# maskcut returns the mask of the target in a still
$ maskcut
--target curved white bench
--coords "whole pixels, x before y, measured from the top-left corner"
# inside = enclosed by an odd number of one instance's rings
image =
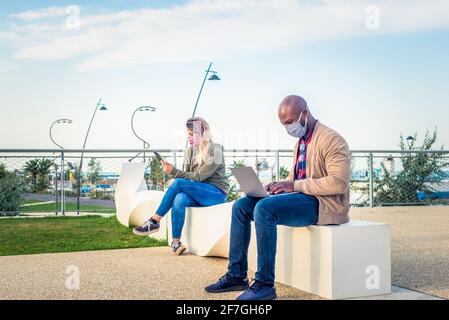
[[[390,229],[388,224],[365,221],[353,221],[339,226],[314,226],[297,228],[278,226],[276,265],[276,281],[329,299],[336,299],[355,298],[386,294],[391,293],[391,262]],[[257,271],[257,248],[254,224],[252,224],[252,233],[248,261],[250,270]]]
[[[149,191],[144,179],[146,164],[142,163],[122,163],[120,175],[115,190],[116,218],[123,225],[127,227],[131,226],[133,227],[141,225],[152,216],[157,209],[163,197],[164,193],[160,191]],[[159,232],[149,235],[151,237],[163,240],[167,240],[166,231],[166,222],[163,218]]]
[[[201,207],[187,208],[185,222],[181,240],[189,252],[204,257],[219,257],[228,258],[230,237],[230,227],[231,223],[233,202],[207,207]],[[169,242],[171,242],[171,216],[167,216],[168,232]]]

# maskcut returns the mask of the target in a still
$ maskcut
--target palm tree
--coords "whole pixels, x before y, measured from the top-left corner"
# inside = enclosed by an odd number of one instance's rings
[[[46,190],[50,184],[49,173],[50,175],[50,170],[53,165],[53,161],[48,159],[43,158],[41,159],[33,159],[28,161],[23,168],[24,172],[28,177],[31,187],[32,192],[42,192]]]
[[[102,170],[101,165],[99,161],[98,161],[94,158],[93,158],[89,161],[88,165],[87,178],[90,184],[92,185],[96,183],[99,179],[100,174],[101,176]]]
[[[45,159],[44,158],[39,160],[39,170],[37,182],[37,192],[45,192],[50,185],[50,179],[49,174],[50,176],[51,169],[54,164],[53,160]]]
[[[167,174],[163,171],[158,159],[154,156],[150,162],[150,174],[146,177],[151,183],[151,188],[155,190],[164,190],[166,186],[166,181],[170,180],[170,175]]]
[[[32,190],[34,190],[37,183],[37,179],[39,172],[39,160],[37,159],[33,159],[28,161],[27,161],[23,169],[31,185]]]

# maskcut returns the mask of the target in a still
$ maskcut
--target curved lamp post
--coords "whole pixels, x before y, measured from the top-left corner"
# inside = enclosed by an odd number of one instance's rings
[[[196,114],[197,109],[198,105],[204,86],[207,79],[209,80],[212,81],[217,81],[221,80],[218,76],[216,71],[211,70],[212,64],[212,62],[211,62],[207,70],[205,70],[206,73],[201,86],[195,105],[192,115],[193,118]],[[208,76],[211,72],[213,74],[208,79],[208,77]]]
[[[64,183],[65,185],[64,158],[64,154],[62,151],[61,156],[61,211],[62,215],[65,215],[65,188]],[[59,119],[55,121],[54,121],[50,127],[49,134],[51,141],[57,146],[61,149],[65,149],[63,147],[54,140],[52,133],[53,127],[57,124],[72,124],[73,121],[70,119]],[[57,180],[56,182],[56,189],[57,187]],[[56,174],[57,176],[57,172],[56,170]]]
[[[147,106],[140,106],[142,107],[138,107],[133,113],[131,119],[131,128],[133,132],[133,133],[137,138],[143,142],[143,149],[145,150],[150,147],[150,144],[138,135],[134,127],[134,119],[137,112],[155,112],[156,110],[156,108],[155,107]],[[139,156],[142,152],[139,152],[138,154],[129,160],[129,162],[130,162]],[[144,163],[145,161],[145,152],[143,152],[144,154]]]
[[[84,153],[85,148],[92,124],[98,110],[102,111],[106,111],[108,110],[105,104],[101,103],[102,99],[101,97],[100,99],[96,105],[96,107],[91,119],[90,122],[84,141],[84,142],[81,155],[80,162],[77,175],[77,213],[79,216],[80,210],[80,205],[81,185],[81,175],[83,163],[83,159]]]
[[[215,71],[211,70],[212,66],[212,62],[211,61],[207,70],[205,70],[205,76],[202,83],[194,108],[192,115],[192,118],[195,117],[199,102],[201,96],[206,80],[214,81],[218,81],[222,79],[217,75],[217,71]],[[186,141],[186,145],[185,147],[186,149],[188,145],[188,141]],[[212,74],[208,79],[208,77],[211,72]]]
[[[59,119],[55,121],[54,121],[50,127],[49,133],[51,141],[57,146],[61,149],[63,149],[63,147],[56,142],[53,137],[52,134],[53,127],[57,124],[71,124],[72,122],[72,120],[70,119]]]

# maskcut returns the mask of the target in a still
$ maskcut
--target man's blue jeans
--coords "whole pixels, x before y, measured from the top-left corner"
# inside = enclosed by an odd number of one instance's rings
[[[207,183],[193,181],[181,178],[177,178],[171,185],[166,192],[160,205],[156,212],[156,214],[162,217],[168,213],[171,208],[172,212],[172,237],[178,239],[181,237],[182,229],[184,225],[186,209],[188,207],[210,206],[220,204],[225,202],[227,197],[225,193],[217,187]]]
[[[230,276],[238,278],[244,278],[247,276],[248,264],[248,250],[251,234],[251,221],[255,221],[256,235],[257,239],[258,269],[256,273],[256,280],[269,285],[274,285],[275,271],[275,263],[277,236],[277,225],[284,225],[294,227],[302,227],[317,224],[318,220],[318,201],[315,197],[299,193],[290,193],[262,198],[256,198],[246,197],[239,200],[233,206],[230,240],[229,262],[228,269]]]

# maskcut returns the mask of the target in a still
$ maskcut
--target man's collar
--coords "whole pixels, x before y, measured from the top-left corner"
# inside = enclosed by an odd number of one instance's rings
[[[310,129],[309,133],[308,131],[305,137],[301,137],[300,140],[300,142],[303,138],[306,141],[310,139],[311,135],[312,136],[315,129],[317,125],[318,121],[319,120],[316,120],[314,125],[312,129],[311,131]]]

